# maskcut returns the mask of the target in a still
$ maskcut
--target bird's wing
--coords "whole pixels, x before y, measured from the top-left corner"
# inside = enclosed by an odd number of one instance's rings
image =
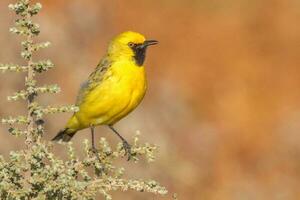
[[[103,59],[102,59],[94,71],[95,72],[92,72],[87,80],[81,84],[81,86],[77,96],[76,103],[77,106],[81,104],[84,100],[87,94],[87,93],[91,92],[94,88],[100,84],[101,84],[101,80],[103,79],[104,75],[109,67],[111,66],[111,62],[107,57]]]

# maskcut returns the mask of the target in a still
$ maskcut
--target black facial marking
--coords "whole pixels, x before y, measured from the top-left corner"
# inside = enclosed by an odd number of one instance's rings
[[[128,45],[134,52],[134,57],[135,61],[138,66],[142,66],[145,60],[147,47],[151,45],[155,45],[158,44],[158,41],[154,40],[145,40],[144,43],[140,43],[138,44],[130,42],[129,41]]]
[[[138,44],[130,43],[128,44],[130,48],[134,51],[134,57],[135,61],[138,66],[142,66],[145,60],[146,54],[147,46],[143,44]]]

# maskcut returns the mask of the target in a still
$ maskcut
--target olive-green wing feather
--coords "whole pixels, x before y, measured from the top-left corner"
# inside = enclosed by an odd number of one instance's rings
[[[100,61],[95,70],[91,73],[89,77],[81,86],[76,100],[76,104],[77,106],[81,104],[85,99],[86,95],[90,92],[100,84],[101,84],[104,75],[107,71],[111,65],[111,61],[106,57]]]

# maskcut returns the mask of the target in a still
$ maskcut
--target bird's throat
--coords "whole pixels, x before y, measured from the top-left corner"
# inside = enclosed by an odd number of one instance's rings
[[[133,57],[135,61],[138,66],[143,66],[145,60],[147,47],[143,47],[139,46],[135,48],[133,48],[134,54],[135,55]]]

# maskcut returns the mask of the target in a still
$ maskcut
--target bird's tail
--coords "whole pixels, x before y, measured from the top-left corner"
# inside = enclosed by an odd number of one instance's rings
[[[70,141],[77,131],[72,129],[66,128],[62,130],[51,140],[54,141],[61,141],[66,142]]]

